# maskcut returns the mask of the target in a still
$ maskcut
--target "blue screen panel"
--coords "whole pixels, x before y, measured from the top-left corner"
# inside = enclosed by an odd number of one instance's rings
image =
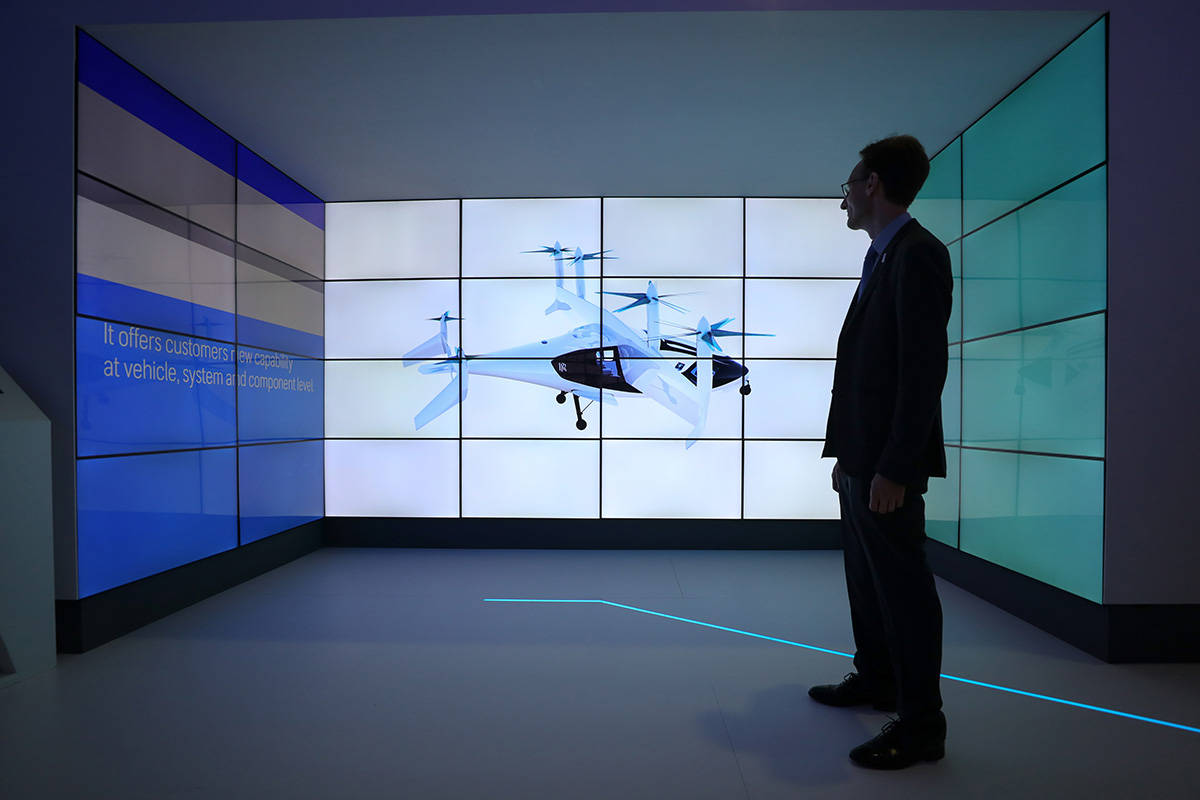
[[[236,441],[234,349],[232,345],[86,318],[77,318],[77,455],[88,456],[231,445]]]
[[[238,386],[238,432],[241,443],[259,442],[323,437],[324,365],[322,361],[302,358],[276,352],[242,347],[239,351]]]
[[[236,547],[236,456],[234,448],[109,458],[85,459],[77,462],[78,500],[78,569],[80,598]]]
[[[235,174],[235,141],[201,115],[81,30],[78,34],[78,77],[81,82],[231,175]]]
[[[322,517],[324,484],[323,469],[324,444],[321,440],[246,447],[239,448],[239,495],[242,545]]]
[[[226,311],[87,275],[77,274],[78,314],[121,320],[136,320],[139,324],[230,341],[234,339],[235,326],[234,315]]]

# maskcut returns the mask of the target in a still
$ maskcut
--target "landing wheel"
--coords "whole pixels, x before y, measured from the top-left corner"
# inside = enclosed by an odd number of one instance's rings
[[[747,383],[742,385],[739,389],[740,393],[744,396],[750,395],[751,391],[751,386]]]
[[[557,403],[562,404],[566,402],[567,397],[566,392],[561,392],[557,394],[555,399]]]
[[[587,422],[583,419],[579,419],[575,424],[578,430],[584,430],[587,426]]]

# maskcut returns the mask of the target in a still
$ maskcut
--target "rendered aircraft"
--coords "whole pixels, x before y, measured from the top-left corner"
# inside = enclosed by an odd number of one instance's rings
[[[693,425],[685,444],[689,449],[703,433],[712,390],[740,381],[740,393],[750,395],[747,367],[721,352],[717,339],[729,336],[773,336],[724,329],[733,317],[711,324],[702,315],[695,328],[682,327],[686,333],[673,337],[661,335],[660,305],[682,312],[686,310],[664,298],[678,295],[659,293],[653,280],[649,281],[645,293],[601,292],[633,300],[613,313],[585,298],[584,261],[612,257],[601,251],[585,254],[578,246],[568,262],[576,267],[576,292],[564,288],[564,263],[568,249],[557,243],[524,253],[550,254],[556,267],[555,297],[545,312],[570,311],[581,324],[556,337],[479,356],[466,355],[459,346],[452,355],[448,347],[447,323],[456,319],[447,312],[431,320],[439,322],[439,333],[404,354],[403,366],[417,366],[422,374],[451,373],[451,382],[414,417],[417,430],[467,398],[468,375],[484,375],[535,384],[557,390],[556,402],[565,404],[568,393],[573,396],[578,430],[587,428],[580,399],[616,405],[616,394],[648,397]],[[646,331],[636,331],[615,315],[643,304],[646,308]],[[694,345],[678,340],[683,337],[694,337]],[[674,353],[684,357],[683,361],[671,361]]]

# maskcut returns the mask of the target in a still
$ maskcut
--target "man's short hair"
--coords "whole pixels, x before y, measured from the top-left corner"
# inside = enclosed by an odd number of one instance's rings
[[[925,150],[919,141],[911,135],[894,135],[869,144],[859,152],[866,176],[875,171],[882,182],[885,197],[893,203],[906,208],[911,204],[923,185],[930,171],[929,160]]]

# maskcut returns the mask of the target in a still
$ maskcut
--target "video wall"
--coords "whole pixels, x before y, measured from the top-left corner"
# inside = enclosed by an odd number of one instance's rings
[[[329,516],[454,517],[836,519],[838,499],[829,486],[830,461],[821,459],[838,332],[858,281],[868,238],[847,228],[839,199],[761,198],[556,198],[330,203],[327,208],[326,358],[326,509]]]
[[[77,40],[76,323],[78,597],[83,597],[286,530],[323,515],[324,203],[85,33]]]
[[[1107,269],[1106,18],[1096,22],[932,159],[931,176],[911,211],[950,246],[955,272],[955,315],[950,324],[950,371],[942,402],[950,479],[932,482],[927,500],[928,534],[966,552],[1097,602],[1102,600],[1104,509]]]

